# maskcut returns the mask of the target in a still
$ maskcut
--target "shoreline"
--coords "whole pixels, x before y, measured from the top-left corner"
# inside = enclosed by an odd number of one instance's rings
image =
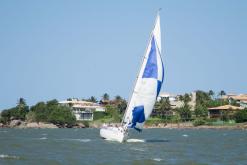
[[[168,124],[163,123],[148,125],[144,125],[144,130],[145,128],[150,129],[154,128],[171,129],[222,129],[241,130],[247,130],[247,123],[240,123],[232,125],[206,125],[194,126],[191,122],[188,122],[184,123],[166,123]],[[64,128],[100,128],[103,124],[95,123],[90,123],[88,127],[81,123],[78,123],[77,125],[70,127],[65,127],[67,126],[62,127],[55,125],[51,123],[47,123],[39,122],[40,123],[34,122],[18,122],[14,125],[12,124],[4,125],[0,123],[0,129],[3,128],[9,128],[26,129],[30,128],[45,129]],[[113,123],[110,125],[115,126],[120,126],[121,123]]]
[[[144,126],[144,128],[152,129],[153,128],[171,129],[220,129],[237,130],[247,130],[247,125],[242,125],[244,124],[238,125],[234,125],[232,126],[228,125],[230,126],[224,125],[212,126],[208,125],[194,126],[186,126],[174,124],[168,124],[168,126]]]

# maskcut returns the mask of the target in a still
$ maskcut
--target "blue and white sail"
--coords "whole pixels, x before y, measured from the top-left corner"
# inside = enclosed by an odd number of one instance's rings
[[[164,68],[163,63],[161,57],[161,41],[160,20],[159,13],[156,19],[154,28],[152,32],[143,60],[136,82],[134,89],[123,119],[123,123],[130,128],[134,128],[140,131],[143,127],[144,123],[149,117],[152,111],[163,82],[164,76]]]

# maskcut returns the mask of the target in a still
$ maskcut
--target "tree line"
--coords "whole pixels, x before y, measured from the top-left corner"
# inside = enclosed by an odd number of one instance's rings
[[[5,109],[1,111],[0,123],[7,125],[13,120],[18,120],[30,122],[35,122],[40,123],[38,122],[52,123],[60,127],[71,127],[76,124],[76,116],[71,112],[71,107],[60,105],[56,99],[45,102],[40,102],[30,107],[26,103],[25,98],[20,98],[17,103],[15,107],[9,109]],[[113,122],[118,122],[120,121],[125,110],[127,106],[127,101],[117,94],[114,99],[110,100],[110,94],[104,93],[101,100],[97,101],[97,98],[93,96],[87,99],[82,99],[82,100],[96,103],[97,102],[106,107],[106,111],[102,114],[95,114],[96,118],[100,118],[104,117],[111,118]],[[70,97],[66,100],[72,100]]]
[[[8,124],[13,120],[18,120],[32,122],[49,122],[61,127],[65,126],[69,127],[75,124],[76,120],[75,116],[71,113],[71,110],[67,107],[59,105],[58,101],[54,99],[46,102],[39,102],[35,105],[31,107],[27,106],[25,99],[21,98],[18,101],[17,106],[12,108],[8,109],[2,111],[1,114],[0,122],[4,124]]]
[[[193,121],[197,125],[204,124],[208,119],[208,108],[218,106],[230,104],[239,106],[237,102],[233,100],[224,100],[220,98],[227,93],[220,91],[218,95],[221,97],[216,97],[214,92],[211,90],[207,92],[200,90],[196,90],[196,96],[195,105],[193,111],[190,103],[193,95],[186,93],[178,97],[178,101],[182,102],[182,106],[176,108],[172,108],[169,98],[162,98],[156,102],[152,116],[160,119],[166,122],[170,122]],[[18,101],[17,106],[2,111],[0,121],[1,123],[8,124],[12,120],[20,120],[30,122],[48,122],[63,127],[70,127],[76,124],[76,119],[70,108],[70,107],[60,105],[56,99],[45,102],[39,102],[33,106],[29,107],[26,103],[25,99],[21,98]],[[111,100],[109,94],[105,93],[102,96],[101,100],[98,101],[96,97],[92,96],[87,99],[81,99],[83,100],[101,104],[106,107],[106,112],[100,113],[95,112],[94,116],[95,120],[107,121],[112,122],[120,122],[125,111],[127,106],[127,101],[118,95]],[[235,116],[230,116],[226,112],[221,119],[226,121],[232,119],[238,122],[247,122],[247,109],[236,112]],[[68,100],[73,100],[69,98]]]
[[[208,108],[226,105],[231,104],[229,105],[240,106],[236,101],[231,99],[231,100],[222,99],[222,96],[226,94],[223,90],[219,92],[218,97],[214,95],[216,94],[211,90],[208,91],[210,92],[206,92],[201,90],[197,90],[196,92],[195,90],[196,96],[194,111],[189,103],[192,99],[192,95],[187,93],[178,97],[178,100],[182,102],[182,106],[176,108],[172,108],[170,101],[168,97],[162,98],[158,101],[156,102],[154,110],[154,115],[152,116],[158,117],[165,120],[167,122],[171,122],[178,121],[176,122],[185,121],[193,121],[195,125],[199,125],[204,124],[209,120],[208,117]],[[245,109],[237,112],[233,115],[231,116],[228,111],[224,112],[221,120],[225,121],[234,120],[237,122],[247,122],[247,108]]]

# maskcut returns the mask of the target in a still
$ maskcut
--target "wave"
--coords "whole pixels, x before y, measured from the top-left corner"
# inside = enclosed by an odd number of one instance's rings
[[[144,152],[145,150],[141,148],[130,148],[131,150]]]
[[[188,135],[186,134],[181,135],[184,137],[188,137]]]
[[[20,159],[20,157],[18,156],[14,156],[2,154],[0,154],[0,159]]]
[[[155,158],[152,160],[157,161],[162,161],[162,159],[160,158]]]
[[[90,139],[75,139],[76,141],[83,142],[90,142],[92,140]]]
[[[92,140],[90,139],[73,139],[67,138],[59,139],[48,138],[50,139],[50,140],[61,141],[73,141],[84,142],[88,142]],[[42,137],[40,138],[33,138],[35,139],[42,140],[46,140],[49,139],[46,137]]]
[[[6,133],[7,132],[9,131],[3,130],[4,131],[1,130],[0,132]]]
[[[143,139],[127,139],[126,141],[130,143],[142,143],[146,141]]]
[[[69,141],[73,141],[86,142],[90,142],[92,140],[90,139],[71,139],[68,138],[64,139],[56,139],[59,140]]]
[[[164,139],[127,139],[126,142],[133,143],[159,143],[166,142],[170,142],[170,140]]]

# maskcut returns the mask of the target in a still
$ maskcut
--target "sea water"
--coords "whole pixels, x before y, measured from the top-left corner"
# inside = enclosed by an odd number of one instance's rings
[[[247,165],[247,130],[236,130],[190,129],[144,129],[142,133],[131,131],[129,139],[125,143],[121,143],[103,140],[99,136],[99,129],[0,129],[0,164],[7,165],[11,164],[22,165],[32,164],[41,165],[91,165],[95,164],[100,165],[130,164],[137,165],[161,164],[176,165],[204,165],[208,164],[213,165]]]

